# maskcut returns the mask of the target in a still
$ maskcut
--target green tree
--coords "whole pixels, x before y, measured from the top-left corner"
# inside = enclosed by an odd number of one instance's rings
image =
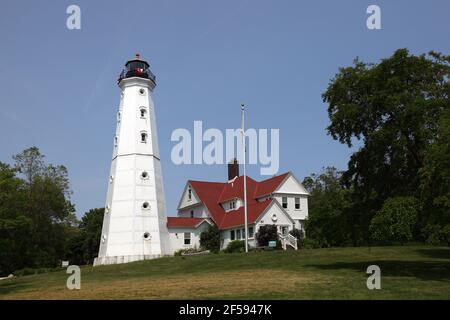
[[[200,234],[200,245],[203,249],[208,250],[212,252],[218,252],[220,249],[220,232],[217,226],[214,224],[215,225],[210,225],[207,230],[206,230]]]
[[[49,267],[56,266],[64,255],[66,244],[67,232],[72,228],[71,224],[74,220],[74,208],[70,201],[70,191],[67,171],[64,166],[54,166],[50,164],[45,164],[44,157],[35,146],[14,156],[15,164],[13,168],[5,164],[0,164],[0,254],[1,258],[0,269],[1,273],[9,272],[26,267]]]
[[[85,213],[80,222],[77,229],[72,231],[72,233],[67,242],[65,253],[65,259],[69,260],[70,263],[82,265],[83,264],[92,264],[95,257],[98,256],[99,247],[101,236],[102,226],[104,214],[104,208],[94,208]]]
[[[434,156],[428,154],[430,148],[448,127],[448,122],[442,125],[441,117],[450,106],[450,57],[433,52],[417,56],[409,54],[408,49],[399,49],[390,57],[377,64],[365,63],[356,58],[353,66],[340,69],[338,74],[332,79],[322,99],[328,104],[328,112],[331,123],[326,130],[334,139],[353,147],[356,140],[362,140],[362,144],[351,156],[347,170],[343,173],[342,181],[345,186],[354,190],[353,209],[356,220],[360,223],[363,234],[367,234],[369,224],[372,217],[386,199],[397,196],[413,196],[420,198],[420,187],[447,190],[446,186],[436,178],[436,169],[446,161],[444,155],[448,148],[448,139]],[[433,210],[438,203],[446,208],[447,197],[429,200]],[[427,223],[428,216],[421,216],[418,221],[422,227]],[[430,178],[432,183],[423,183],[421,176]],[[437,191],[432,193],[442,195],[443,191]],[[429,162],[428,170],[421,173]]]
[[[399,242],[402,244],[413,239],[413,229],[417,221],[417,214],[420,209],[419,201],[412,197],[396,197],[386,200],[381,209],[380,209],[372,220],[370,226],[370,232],[372,239],[379,243],[388,244],[394,242]]]
[[[323,169],[322,174],[314,174],[305,178],[303,184],[310,194],[309,201],[309,216],[305,226],[307,233],[308,242],[314,242],[314,246],[318,247],[341,246],[352,244],[357,245],[360,240],[360,222],[355,218],[351,209],[351,190],[344,189],[341,184],[342,173],[333,167],[328,167]]]

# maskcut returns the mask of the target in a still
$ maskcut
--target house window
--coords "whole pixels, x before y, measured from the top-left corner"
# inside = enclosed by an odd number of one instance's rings
[[[295,209],[298,210],[300,209],[300,199],[301,198],[297,197],[295,199]]]
[[[287,226],[283,226],[282,228],[281,226],[281,231],[284,236],[286,236],[288,232],[288,227]]]
[[[147,141],[147,133],[143,132],[141,134],[141,141],[142,143],[146,143]]]
[[[282,197],[282,207],[286,209],[288,207],[287,198],[288,197]]]
[[[242,236],[242,239],[245,239],[245,229],[242,229],[242,234],[241,232]]]
[[[237,240],[241,239],[241,230],[239,229],[237,230],[236,231],[236,239],[239,239]]]
[[[230,233],[230,238],[232,241],[235,240],[235,230],[231,230]]]
[[[253,227],[250,227],[248,228],[249,238],[253,238],[254,236],[254,231]]]
[[[194,216],[194,212],[192,209],[190,212],[190,217],[193,218]]]
[[[184,235],[184,244],[186,245],[190,245],[191,243],[191,233],[187,232],[185,232]]]
[[[188,199],[189,201],[192,200],[192,191],[190,186],[188,189]]]

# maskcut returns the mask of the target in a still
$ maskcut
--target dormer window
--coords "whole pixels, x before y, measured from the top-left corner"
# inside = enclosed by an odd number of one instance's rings
[[[232,210],[236,208],[236,201],[234,200],[230,202],[229,203],[229,210]]]

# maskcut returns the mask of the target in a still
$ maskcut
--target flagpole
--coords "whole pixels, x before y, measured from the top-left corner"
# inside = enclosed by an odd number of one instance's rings
[[[244,214],[245,246],[245,252],[248,252],[248,233],[247,212],[247,199],[246,178],[246,141],[245,136],[244,119],[244,115],[245,109],[244,104],[241,104],[242,126],[241,131],[242,129],[242,143],[243,153],[242,151],[243,157],[243,166],[244,188]]]

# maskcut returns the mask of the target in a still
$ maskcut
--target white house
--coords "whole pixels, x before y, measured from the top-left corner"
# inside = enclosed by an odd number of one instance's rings
[[[168,229],[173,251],[201,246],[199,240],[200,234],[211,224],[217,225],[220,231],[221,249],[225,249],[231,240],[243,240],[245,236],[244,222],[243,177],[239,175],[239,166],[236,160],[228,165],[229,180],[225,182],[187,181],[178,206],[178,217],[168,217]],[[249,246],[256,246],[255,234],[260,226],[270,224],[276,225],[282,242],[286,240],[286,245],[296,246],[296,243],[289,242],[289,231],[296,228],[304,231],[304,222],[308,215],[308,192],[291,171],[259,182],[247,176],[248,230]]]

